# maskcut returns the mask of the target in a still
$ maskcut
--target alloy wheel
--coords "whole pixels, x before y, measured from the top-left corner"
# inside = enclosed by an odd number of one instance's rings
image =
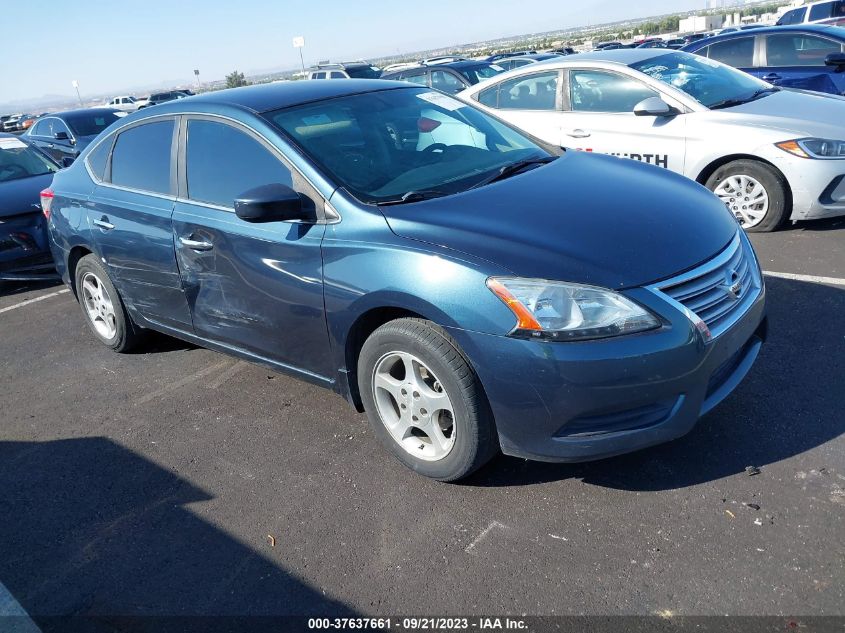
[[[81,287],[83,303],[88,317],[98,334],[107,340],[114,338],[117,330],[114,306],[108,291],[100,279],[93,272],[88,272],[83,275]]]

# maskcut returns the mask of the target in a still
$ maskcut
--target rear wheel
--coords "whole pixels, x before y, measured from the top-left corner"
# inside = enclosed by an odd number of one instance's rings
[[[105,345],[118,352],[128,351],[137,344],[141,337],[140,331],[132,322],[117,291],[104,268],[95,255],[89,254],[80,259],[75,270],[75,285],[78,299],[85,319],[95,337]]]
[[[707,188],[714,192],[726,205],[729,211],[734,214],[742,227],[748,232],[766,232],[776,230],[792,210],[786,180],[780,172],[768,164],[753,160],[736,160],[720,167],[710,176],[706,183]]]
[[[400,461],[418,473],[443,481],[452,481],[466,476],[487,462],[499,450],[491,413],[478,378],[453,339],[444,331],[429,321],[406,318],[387,323],[373,332],[363,345],[358,364],[358,379],[361,396],[370,421],[376,435]]]

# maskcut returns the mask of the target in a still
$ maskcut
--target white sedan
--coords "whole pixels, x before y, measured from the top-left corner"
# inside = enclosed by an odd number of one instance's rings
[[[624,49],[584,54],[539,63],[514,70],[468,88],[458,95],[551,144],[638,160],[680,173],[708,187],[725,202],[744,228],[751,231],[773,231],[786,219],[799,220],[845,215],[845,98],[781,89],[718,62],[684,52],[655,49]]]

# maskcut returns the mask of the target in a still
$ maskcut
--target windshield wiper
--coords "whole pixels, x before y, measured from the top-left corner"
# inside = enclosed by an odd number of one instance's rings
[[[747,97],[738,99],[727,99],[708,106],[710,110],[729,108],[747,103],[757,99],[766,94],[779,91],[782,89],[773,86],[759,89]]]
[[[537,157],[518,161],[505,165],[499,169],[493,174],[473,185],[470,189],[478,188],[506,178],[515,174],[530,166],[550,163],[555,160],[558,156],[548,156],[546,157]]]
[[[421,201],[450,195],[445,192],[433,190],[411,190],[402,195],[400,198],[380,202],[376,203],[380,206],[389,206]]]

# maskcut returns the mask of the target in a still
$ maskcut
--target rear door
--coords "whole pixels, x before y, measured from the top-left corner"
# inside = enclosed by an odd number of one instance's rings
[[[843,44],[839,41],[819,35],[799,32],[770,34],[764,37],[764,53],[761,67],[756,74],[764,80],[781,86],[837,94],[845,94],[845,74],[837,71],[835,67],[825,65],[825,58],[832,53],[839,53],[843,51]]]
[[[496,111],[497,115],[540,139],[557,146],[564,145],[562,135],[562,83],[564,71],[554,70],[541,71],[500,82],[478,93],[477,99],[479,103]]]
[[[156,117],[124,129],[117,136],[107,161],[103,178],[90,197],[88,217],[99,251],[127,306],[151,321],[187,332],[192,330],[191,317],[175,258],[172,225],[172,215],[176,190],[175,159],[177,141],[175,117]],[[99,145],[92,153],[98,158],[101,150]]]
[[[54,117],[46,117],[38,121],[27,135],[35,145],[48,154],[57,161],[61,161],[62,152],[56,148],[56,143],[53,130],[55,122],[59,120]]]
[[[294,187],[307,203],[322,211],[324,200],[289,165],[269,143],[246,127],[227,120],[200,115],[183,118],[180,163],[180,195],[176,205],[173,226],[178,260],[198,336],[240,349],[313,376],[330,377],[329,344],[323,304],[323,280],[321,246],[326,224],[274,222],[259,223],[243,221],[234,213],[233,202],[241,194],[256,187],[277,183]]]
[[[603,153],[636,160],[683,173],[686,149],[686,114],[666,117],[636,116],[633,112],[634,107],[643,100],[652,97],[665,97],[637,79],[617,72],[598,69],[572,69],[569,74],[563,119],[563,144],[580,150]]]
[[[755,64],[755,56],[757,52],[757,40],[753,34],[748,36],[732,38],[719,42],[714,43],[696,52],[700,55],[705,56],[759,77],[766,73],[758,67],[759,61]]]

